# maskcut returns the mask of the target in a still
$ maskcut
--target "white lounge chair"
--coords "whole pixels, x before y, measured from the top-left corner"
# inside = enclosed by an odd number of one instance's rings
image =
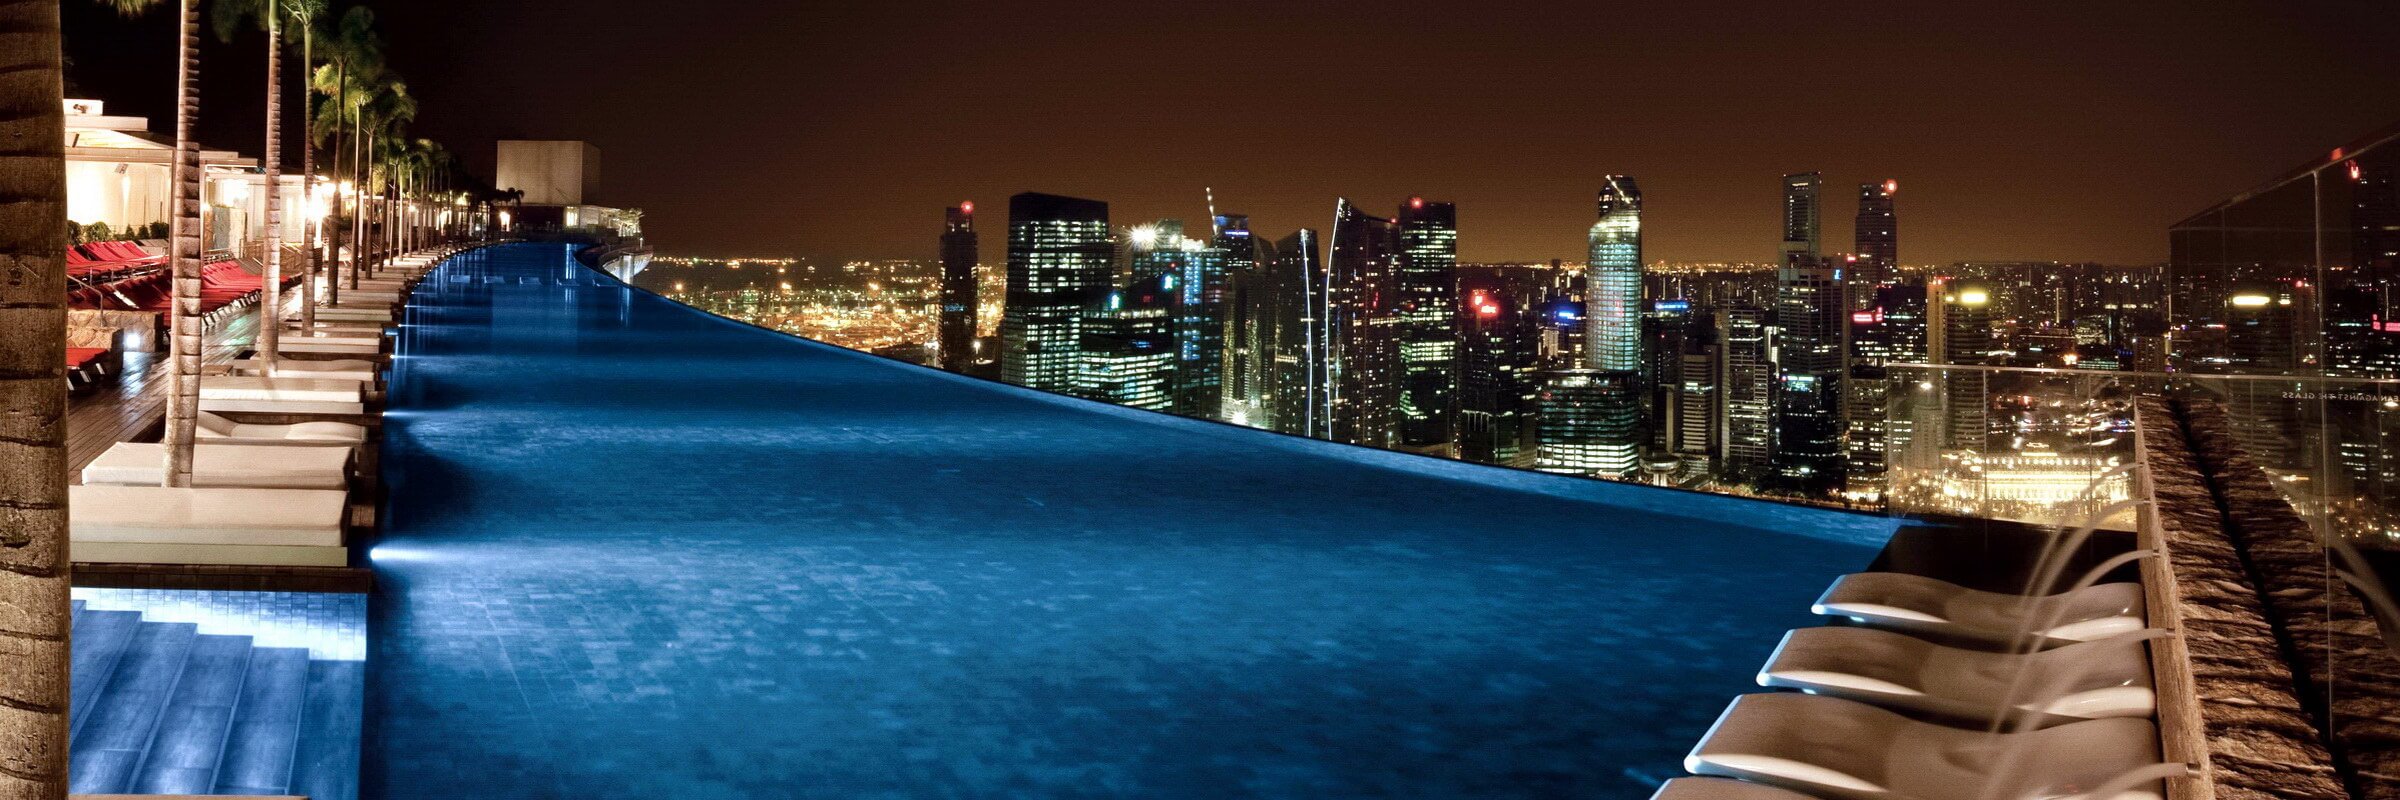
[[[2031,597],[1975,590],[1910,573],[1855,573],[1838,579],[1812,607],[1814,613],[1848,618],[1862,625],[1923,635],[1946,636],[1990,646],[2008,645],[2026,625],[2041,625],[2045,630],[2033,632],[2043,647],[2099,639],[2147,627],[2141,586],[2134,583],[2097,584],[2070,595]]]
[[[344,521],[348,511],[346,491],[83,485],[69,487],[70,534],[73,557],[81,562],[304,566],[345,566],[348,559],[343,540]]]
[[[375,362],[355,359],[317,360],[278,359],[276,377],[295,378],[310,378],[355,381],[363,385],[373,383],[378,380],[380,368]],[[264,367],[260,359],[237,359],[229,364],[230,372],[239,375],[262,375]]]
[[[195,487],[231,488],[347,490],[351,453],[344,448],[215,443],[199,443],[194,446],[192,469]],[[81,474],[85,485],[158,486],[165,482],[164,445],[159,443],[116,443],[86,466]]]
[[[1812,796],[1763,784],[1725,778],[1687,777],[1666,781],[1650,800],[1817,800]]]
[[[356,415],[364,413],[364,394],[367,384],[361,381],[306,377],[272,377],[248,375],[244,376],[223,376],[201,381],[200,392],[201,410],[276,413]]]
[[[2158,800],[2163,790],[2158,781],[2105,798],[2089,794],[2120,778],[2159,765],[2157,729],[2147,720],[2126,718],[2091,720],[2032,732],[1996,734],[1915,721],[1889,711],[1848,700],[1794,693],[1744,695],[1734,701],[1684,762],[1694,775],[1736,778],[1764,783],[1832,800],[1958,800],[1965,797],[1998,800]]]
[[[323,447],[356,447],[364,444],[367,430],[364,426],[341,422],[319,421],[288,424],[247,424],[235,422],[213,413],[199,412],[195,434],[198,439],[213,443]]]
[[[1940,646],[1899,633],[1868,628],[1835,626],[1794,630],[1788,633],[1758,677],[1759,685],[1856,700],[1891,709],[1934,715],[1977,726],[2000,718],[2003,699],[2014,692],[2008,724],[2045,727],[2091,719],[2152,716],[2156,703],[2145,638],[2123,637],[2072,644],[2032,654],[1997,653]]]
[[[341,308],[321,306],[315,310],[314,316],[320,321],[379,322],[389,323],[393,316],[389,309],[367,308]],[[303,318],[297,313],[286,314],[286,320],[295,320]]]
[[[279,351],[286,354],[303,354],[357,356],[374,356],[382,353],[383,348],[381,340],[369,341],[354,339],[317,338],[297,336],[280,340]]]

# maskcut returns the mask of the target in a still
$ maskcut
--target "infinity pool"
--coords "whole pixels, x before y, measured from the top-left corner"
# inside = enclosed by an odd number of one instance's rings
[[[1379,453],[1067,400],[932,372],[719,320],[579,268],[563,246],[509,245],[456,257],[417,293],[397,363],[386,461],[392,510],[374,562],[364,793],[371,798],[1222,796],[1647,796],[1833,577],[1867,565],[1891,521]]]

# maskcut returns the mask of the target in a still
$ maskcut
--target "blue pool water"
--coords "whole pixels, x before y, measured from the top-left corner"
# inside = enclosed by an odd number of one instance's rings
[[[459,256],[417,294],[398,362],[386,466],[393,497],[386,537],[370,550],[380,580],[372,608],[364,797],[519,797],[1644,796],[1664,777],[1831,577],[1863,567],[1894,524],[1883,520],[1398,456],[1087,404],[931,372],[719,320],[577,268],[561,246],[513,245]]]

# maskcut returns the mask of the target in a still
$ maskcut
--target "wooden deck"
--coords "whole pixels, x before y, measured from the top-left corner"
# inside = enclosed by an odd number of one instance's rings
[[[81,470],[115,443],[156,439],[161,433],[170,380],[168,352],[120,354],[121,363],[114,373],[95,382],[94,387],[70,397],[67,423],[70,481],[79,483]],[[251,345],[258,327],[259,312],[254,308],[239,315],[228,317],[204,336],[204,367],[228,364]]]
[[[171,382],[169,353],[122,353],[119,367],[70,398],[68,413],[69,482],[80,483],[82,469],[118,442],[159,440]],[[75,562],[71,580],[78,586],[126,588],[364,593],[372,586],[372,570],[360,567],[297,567],[124,564]],[[217,371],[251,350],[262,318],[258,308],[223,318],[204,335],[203,371]],[[370,446],[360,455],[369,479],[354,488],[349,524],[352,543],[372,539],[381,489],[372,478],[378,448]],[[355,420],[375,427],[381,420],[377,417]]]

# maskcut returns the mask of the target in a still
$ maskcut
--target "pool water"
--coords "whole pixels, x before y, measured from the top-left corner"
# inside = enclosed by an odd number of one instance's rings
[[[519,244],[457,256],[417,292],[397,362],[385,468],[392,493],[385,535],[374,547],[364,797],[808,797],[1645,796],[1679,759],[1833,576],[1863,567],[1894,525],[1886,520],[1386,454],[1064,399],[933,372],[720,320],[579,268],[562,246]]]

